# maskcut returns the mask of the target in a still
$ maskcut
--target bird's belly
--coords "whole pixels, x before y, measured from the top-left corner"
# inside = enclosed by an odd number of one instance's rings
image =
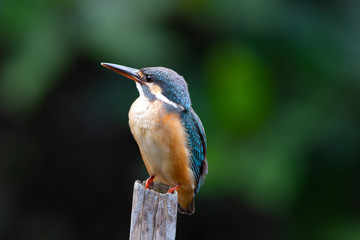
[[[159,131],[153,130],[149,130],[145,133],[137,136],[136,138],[144,161],[150,175],[153,176],[158,176],[158,178],[162,178],[161,182],[165,181],[167,182],[171,181],[170,178],[168,169],[171,168],[170,149],[167,145],[159,141]]]
[[[186,185],[192,188],[194,184],[188,163],[189,155],[187,148],[186,137],[180,120],[173,114],[167,114],[157,105],[162,103],[153,103],[147,107],[141,99],[134,102],[129,113],[129,122],[132,133],[140,149],[140,151],[149,175],[154,176],[163,183],[172,186],[181,183],[182,185]]]

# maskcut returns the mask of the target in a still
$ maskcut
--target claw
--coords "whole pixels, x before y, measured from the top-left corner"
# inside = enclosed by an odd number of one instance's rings
[[[150,186],[153,182],[153,178],[154,180],[155,176],[150,176],[146,181],[145,185],[145,189],[149,189]]]
[[[176,184],[176,185],[168,190],[168,193],[172,193],[176,190],[178,190],[181,186],[181,184]]]

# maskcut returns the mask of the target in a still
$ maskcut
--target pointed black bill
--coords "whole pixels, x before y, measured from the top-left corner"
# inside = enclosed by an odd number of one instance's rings
[[[108,63],[101,63],[101,65],[111,70],[124,76],[137,82],[142,83],[139,75],[138,74],[139,70],[137,69],[116,64]]]

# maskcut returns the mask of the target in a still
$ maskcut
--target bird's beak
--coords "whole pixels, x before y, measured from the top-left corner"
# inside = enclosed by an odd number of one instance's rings
[[[142,82],[140,77],[138,73],[139,73],[139,70],[137,69],[116,64],[108,63],[101,63],[101,65],[113,71],[122,75],[139,83],[142,84]]]

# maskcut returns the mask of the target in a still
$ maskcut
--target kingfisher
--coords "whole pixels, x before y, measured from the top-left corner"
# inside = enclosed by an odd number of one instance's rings
[[[134,80],[140,96],[133,102],[128,115],[131,132],[140,149],[141,155],[149,176],[145,184],[145,188],[149,188],[153,181],[160,182],[170,187],[169,194],[176,190],[178,193],[178,212],[190,215],[194,213],[195,209],[195,194],[199,191],[200,187],[203,183],[208,171],[208,166],[206,156],[207,148],[205,132],[201,121],[192,108],[187,84],[183,77],[171,69],[163,67],[149,67],[138,69],[110,63],[101,63],[101,65],[130,79]]]

